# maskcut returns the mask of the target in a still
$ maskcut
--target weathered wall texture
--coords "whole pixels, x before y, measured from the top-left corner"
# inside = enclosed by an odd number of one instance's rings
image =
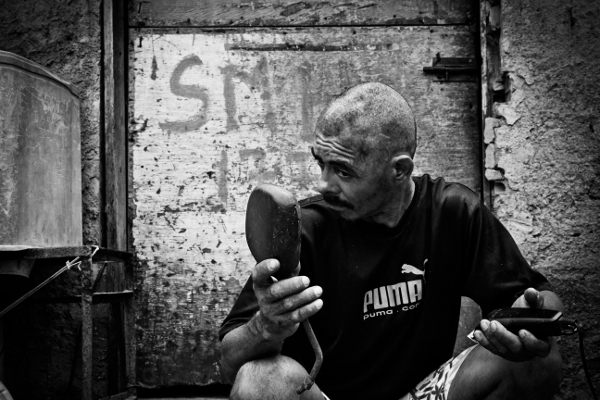
[[[466,23],[473,3],[463,0],[406,0],[402,1],[392,0],[356,0],[352,1],[342,0],[270,0],[258,1],[236,0],[205,0],[201,1],[189,0],[131,0],[130,24],[137,26],[275,26],[358,25],[418,25],[461,24]]]
[[[500,180],[495,184],[493,208],[517,240],[526,257],[549,278],[565,303],[567,317],[578,320],[586,336],[586,355],[597,360],[600,352],[600,142],[600,76],[598,66],[600,55],[600,4],[594,1],[576,0],[567,2],[556,0],[501,0],[501,25],[500,48],[501,68],[510,78],[510,98],[507,102],[494,104],[495,120],[487,119],[486,176]],[[576,336],[560,338],[563,357],[565,361],[564,379],[558,399],[592,399],[584,378]],[[594,377],[598,391],[599,374],[596,369]]]
[[[100,0],[49,1],[29,0],[0,0],[0,49],[20,55],[45,67],[78,87],[81,98],[82,192],[83,202],[83,242],[87,244],[99,243],[101,239],[100,208],[100,152],[99,148],[100,140]],[[15,398],[30,399],[53,398],[75,399],[80,398],[81,356],[77,348],[81,318],[80,308],[76,305],[24,305],[14,310],[5,317],[5,382]],[[105,312],[104,307],[95,307],[95,349],[96,359],[94,375],[95,396],[101,397],[106,395],[106,354],[102,349],[106,348],[106,326],[101,322]],[[54,295],[73,294],[69,290],[77,284],[78,274],[68,272],[43,290]],[[58,267],[41,263],[30,282],[32,288]]]

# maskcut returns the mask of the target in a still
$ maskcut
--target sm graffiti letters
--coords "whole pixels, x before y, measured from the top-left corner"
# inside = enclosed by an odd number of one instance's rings
[[[195,66],[199,66],[203,65],[201,59],[196,55],[192,55],[183,59],[175,68],[170,79],[170,88],[172,93],[178,96],[189,98],[200,99],[203,103],[203,105],[196,115],[187,120],[181,121],[166,121],[163,123],[159,123],[160,128],[165,131],[186,132],[196,130],[203,126],[207,122],[208,118],[209,98],[206,87],[194,84],[188,85],[181,84],[180,80],[183,74],[189,69]]]

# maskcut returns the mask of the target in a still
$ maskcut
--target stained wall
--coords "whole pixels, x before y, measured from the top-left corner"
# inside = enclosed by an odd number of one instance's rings
[[[491,82],[498,92],[506,91],[506,96],[497,96],[497,102],[490,102],[486,130],[486,177],[493,179],[493,209],[516,239],[528,260],[548,277],[565,304],[567,317],[578,321],[585,336],[585,351],[594,369],[594,380],[599,391],[598,357],[600,353],[600,118],[600,71],[597,61],[600,56],[600,4],[594,1],[576,0],[567,2],[552,0],[503,0],[493,3],[483,3],[488,45],[494,46],[494,34],[498,39],[500,74],[507,79]],[[581,366],[577,336],[560,338],[565,367],[559,399],[592,399]],[[494,65],[488,65],[488,73],[494,75]]]

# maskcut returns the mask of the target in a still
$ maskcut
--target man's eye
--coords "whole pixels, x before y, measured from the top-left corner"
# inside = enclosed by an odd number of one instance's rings
[[[349,178],[351,175],[346,171],[342,169],[336,168],[334,170],[336,174],[342,178]]]

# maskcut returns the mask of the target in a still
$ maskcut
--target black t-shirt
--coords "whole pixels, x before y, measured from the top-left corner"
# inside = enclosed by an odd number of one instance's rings
[[[542,275],[531,269],[508,232],[481,202],[478,196],[465,186],[425,176],[413,178],[416,184],[413,200],[397,226],[393,228],[359,221],[353,222],[339,218],[318,196],[302,203],[301,219],[302,223],[301,275],[309,276],[312,284],[323,287],[323,308],[309,320],[323,350],[324,361],[316,382],[331,399],[399,399],[431,372],[451,357],[456,336],[462,295],[470,297],[481,306],[483,315],[498,307],[508,307],[528,286],[547,291],[550,287]],[[220,329],[220,337],[249,320],[258,309],[250,279]],[[295,334],[285,340],[281,353],[296,359],[310,372],[315,357],[303,329],[299,328]]]

